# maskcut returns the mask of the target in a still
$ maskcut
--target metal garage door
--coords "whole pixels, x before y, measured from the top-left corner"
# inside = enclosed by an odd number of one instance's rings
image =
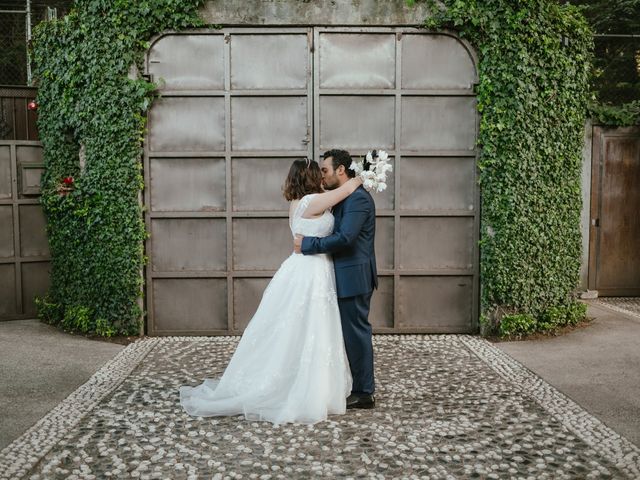
[[[151,235],[147,242],[147,292],[148,332],[154,335],[240,333],[250,319],[271,276],[293,249],[287,219],[288,207],[281,194],[281,186],[292,160],[338,147],[360,156],[373,147],[387,150],[394,159],[395,170],[389,191],[376,197],[378,212],[376,247],[381,287],[373,296],[371,319],[378,332],[458,332],[476,329],[478,280],[478,194],[476,186],[475,147],[477,120],[473,87],[476,77],[474,61],[468,47],[452,35],[430,34],[407,28],[344,29],[328,28],[284,29],[230,29],[166,34],[155,40],[147,55],[147,72],[156,80],[163,77],[162,96],[151,108],[145,145],[146,223]]]

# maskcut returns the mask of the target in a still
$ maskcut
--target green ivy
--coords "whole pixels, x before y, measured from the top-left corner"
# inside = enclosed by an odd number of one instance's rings
[[[537,318],[532,315],[527,313],[505,314],[500,318],[497,324],[497,329],[500,337],[512,339],[516,339],[521,338],[536,332],[543,332],[552,333],[563,327],[575,325],[585,318],[586,312],[586,305],[580,302],[576,302],[566,306],[553,306],[548,308]]]
[[[529,314],[513,314],[509,315],[505,315],[501,320],[499,326],[499,332],[501,337],[512,338],[520,338],[536,331],[537,323],[535,318]]]
[[[45,299],[38,299],[39,315],[47,321],[70,329],[110,336],[116,334],[134,334],[140,331],[141,311],[138,304],[142,291],[141,269],[145,261],[143,247],[146,234],[139,198],[143,185],[140,159],[147,111],[152,100],[155,85],[139,78],[129,79],[128,74],[132,65],[140,67],[151,36],[168,29],[179,30],[202,25],[197,12],[204,0],[78,0],[68,15],[58,20],[40,23],[34,31],[31,53],[35,64],[34,75],[38,89],[38,130],[44,149],[45,170],[42,181],[42,206],[47,219],[47,231],[51,254],[51,287]],[[85,166],[81,172],[79,156],[81,144],[84,148]],[[63,178],[73,177],[72,183],[64,184]]]
[[[527,332],[545,329],[545,313],[554,308],[573,312],[576,308],[575,290],[578,284],[581,250],[580,218],[581,206],[581,154],[589,88],[590,63],[592,56],[592,32],[577,7],[550,0],[445,0],[441,2],[429,1],[431,14],[425,25],[431,29],[449,28],[455,30],[475,47],[479,57],[478,109],[481,116],[478,138],[480,154],[478,167],[482,195],[481,206],[481,314],[486,332],[499,327],[500,320],[509,323],[503,329]],[[506,320],[500,312],[509,312]]]
[[[627,126],[640,125],[640,100],[618,105],[614,105],[593,103],[589,105],[589,113],[594,123],[601,125],[626,127]]]

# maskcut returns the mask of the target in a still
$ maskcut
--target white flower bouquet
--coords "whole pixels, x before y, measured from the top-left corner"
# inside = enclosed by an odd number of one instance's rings
[[[380,192],[384,191],[387,187],[386,181],[387,177],[387,173],[392,171],[393,167],[389,163],[388,154],[382,150],[378,151],[374,150],[367,153],[364,161],[352,161],[350,169],[355,171],[356,175],[360,175],[363,181],[363,185],[366,190]]]

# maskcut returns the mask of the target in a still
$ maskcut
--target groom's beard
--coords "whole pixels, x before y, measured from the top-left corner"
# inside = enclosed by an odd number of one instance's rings
[[[340,185],[337,179],[333,179],[332,183],[326,180],[323,181],[323,186],[325,190],[332,190],[338,188]]]

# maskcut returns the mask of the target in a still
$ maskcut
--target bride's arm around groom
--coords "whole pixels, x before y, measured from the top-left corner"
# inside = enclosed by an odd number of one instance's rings
[[[336,289],[341,317],[345,345],[353,379],[352,395],[347,399],[347,408],[372,408],[375,404],[373,394],[375,390],[373,364],[372,329],[368,319],[372,292],[377,286],[377,274],[374,244],[375,238],[375,204],[369,192],[361,186],[332,210],[335,220],[333,233],[325,237],[297,237],[294,242],[295,252],[307,255],[332,253],[335,269]],[[332,165],[333,156],[339,156],[338,167],[341,177],[350,164],[351,158],[347,152],[339,151],[332,151],[325,154],[323,170],[327,170],[325,180],[333,178],[336,166]],[[348,178],[340,178],[339,184],[346,182]]]

